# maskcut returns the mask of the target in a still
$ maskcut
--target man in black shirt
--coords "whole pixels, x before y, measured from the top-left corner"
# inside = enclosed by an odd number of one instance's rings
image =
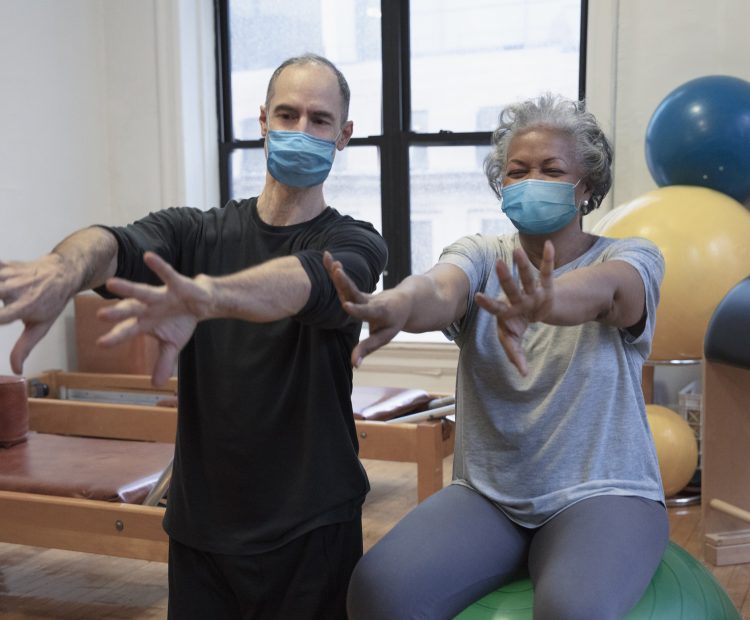
[[[0,264],[0,324],[21,318],[26,326],[10,357],[14,372],[21,372],[23,360],[77,291],[92,287],[127,298],[106,312],[108,320],[120,321],[101,343],[114,344],[141,332],[153,333],[161,343],[153,378],[156,385],[168,379],[178,359],[179,411],[174,469],[164,526],[170,537],[169,618],[345,618],[345,593],[351,571],[362,551],[361,506],[368,489],[367,478],[357,458],[357,442],[351,407],[352,374],[349,358],[362,326],[343,312],[322,261],[323,251],[330,251],[362,290],[373,291],[386,259],[385,242],[370,225],[340,214],[326,205],[322,189],[336,150],[344,149],[353,132],[348,116],[349,90],[343,75],[325,58],[309,55],[285,61],[272,76],[260,117],[261,133],[266,139],[267,177],[259,197],[230,203],[219,209],[171,208],[156,212],[126,227],[89,227],[67,238],[48,255],[29,263]]]

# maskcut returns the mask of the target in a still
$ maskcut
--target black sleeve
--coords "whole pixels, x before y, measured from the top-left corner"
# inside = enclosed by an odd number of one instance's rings
[[[113,234],[118,244],[117,266],[116,277],[122,278],[136,282],[158,285],[162,284],[158,278],[144,263],[143,256],[146,251],[151,251],[157,254],[168,263],[173,266],[177,265],[184,243],[190,240],[191,223],[198,221],[200,210],[185,207],[181,208],[171,208],[153,212],[141,219],[122,227],[100,226]],[[108,298],[115,297],[103,286],[94,290],[102,296]]]
[[[304,249],[293,253],[301,263],[311,281],[311,294],[304,308],[294,318],[302,323],[314,325],[326,329],[340,328],[353,320],[342,308],[334,285],[323,264],[323,251],[328,250],[336,260],[341,262],[347,274],[361,291],[371,293],[375,287],[387,261],[387,247],[384,240],[371,225],[348,218],[336,225],[335,230],[321,245],[322,247]]]

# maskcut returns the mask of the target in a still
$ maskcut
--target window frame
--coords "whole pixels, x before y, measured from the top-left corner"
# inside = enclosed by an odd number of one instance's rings
[[[410,15],[410,0],[381,0],[382,84],[382,134],[351,139],[347,148],[362,146],[376,146],[380,153],[381,217],[382,233],[389,247],[389,259],[383,276],[384,288],[392,288],[411,273],[411,226],[409,149],[413,146],[487,146],[491,140],[491,131],[469,132],[445,131],[418,133],[411,130]],[[223,205],[230,200],[231,174],[231,157],[238,150],[263,148],[263,139],[241,140],[234,139],[232,97],[229,0],[215,0],[219,174],[220,198]],[[581,0],[578,97],[584,100],[586,89],[586,49],[589,0]]]

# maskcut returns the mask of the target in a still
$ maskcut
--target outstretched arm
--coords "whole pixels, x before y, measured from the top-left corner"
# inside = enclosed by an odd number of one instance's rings
[[[107,289],[125,299],[99,311],[99,317],[117,324],[98,341],[103,346],[113,346],[141,333],[151,334],[159,341],[160,353],[152,375],[153,385],[161,385],[169,378],[179,353],[191,337],[199,321],[217,318],[232,318],[255,322],[268,322],[295,315],[305,306],[311,291],[310,279],[299,261],[294,257],[283,257],[227,276],[213,277],[201,274],[192,279],[181,275],[155,253],[145,252],[144,262],[163,282],[164,286],[154,286],[113,278],[107,280]]]
[[[0,262],[0,296],[3,306],[0,310],[0,324],[7,324],[20,319],[24,324],[24,329],[11,352],[10,361],[13,372],[20,374],[23,370],[23,363],[33,348],[49,330],[68,302],[77,292],[103,284],[106,279],[115,273],[117,262],[117,243],[113,235],[103,228],[91,227],[77,232],[65,239],[48,254],[34,261],[22,262]]]
[[[466,312],[469,287],[468,277],[456,266],[439,263],[425,274],[409,276],[396,287],[375,295],[370,295],[360,292],[345,272],[342,265],[326,252],[324,256],[324,263],[335,285],[344,310],[352,316],[369,324],[369,337],[359,343],[352,352],[352,365],[358,367],[364,357],[387,343],[401,330],[416,333],[442,329],[463,316]]]
[[[506,264],[498,260],[496,269],[503,293],[495,300],[481,293],[476,294],[476,301],[482,308],[496,316],[499,340],[510,359],[523,375],[528,372],[522,345],[523,334],[530,323],[539,321],[554,325],[576,325],[589,321],[598,321],[624,329],[635,327],[643,320],[645,309],[645,288],[640,276],[635,268],[623,261],[615,260],[571,271],[555,280],[552,275],[554,267],[554,246],[548,240],[545,244],[538,278],[534,276],[530,261],[522,249],[515,250],[513,258],[518,270],[521,286],[517,286]]]

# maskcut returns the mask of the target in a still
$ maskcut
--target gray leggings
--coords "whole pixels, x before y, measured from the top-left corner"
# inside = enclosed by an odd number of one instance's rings
[[[630,496],[596,496],[574,504],[537,529],[526,529],[514,523],[489,501],[473,490],[455,484],[445,488],[415,508],[376,544],[358,563],[353,573],[348,592],[348,612],[350,620],[450,619],[485,594],[517,577],[530,576],[534,586],[534,620],[612,620],[621,618],[634,606],[645,591],[659,563],[668,541],[668,520],[666,510],[661,503]]]

